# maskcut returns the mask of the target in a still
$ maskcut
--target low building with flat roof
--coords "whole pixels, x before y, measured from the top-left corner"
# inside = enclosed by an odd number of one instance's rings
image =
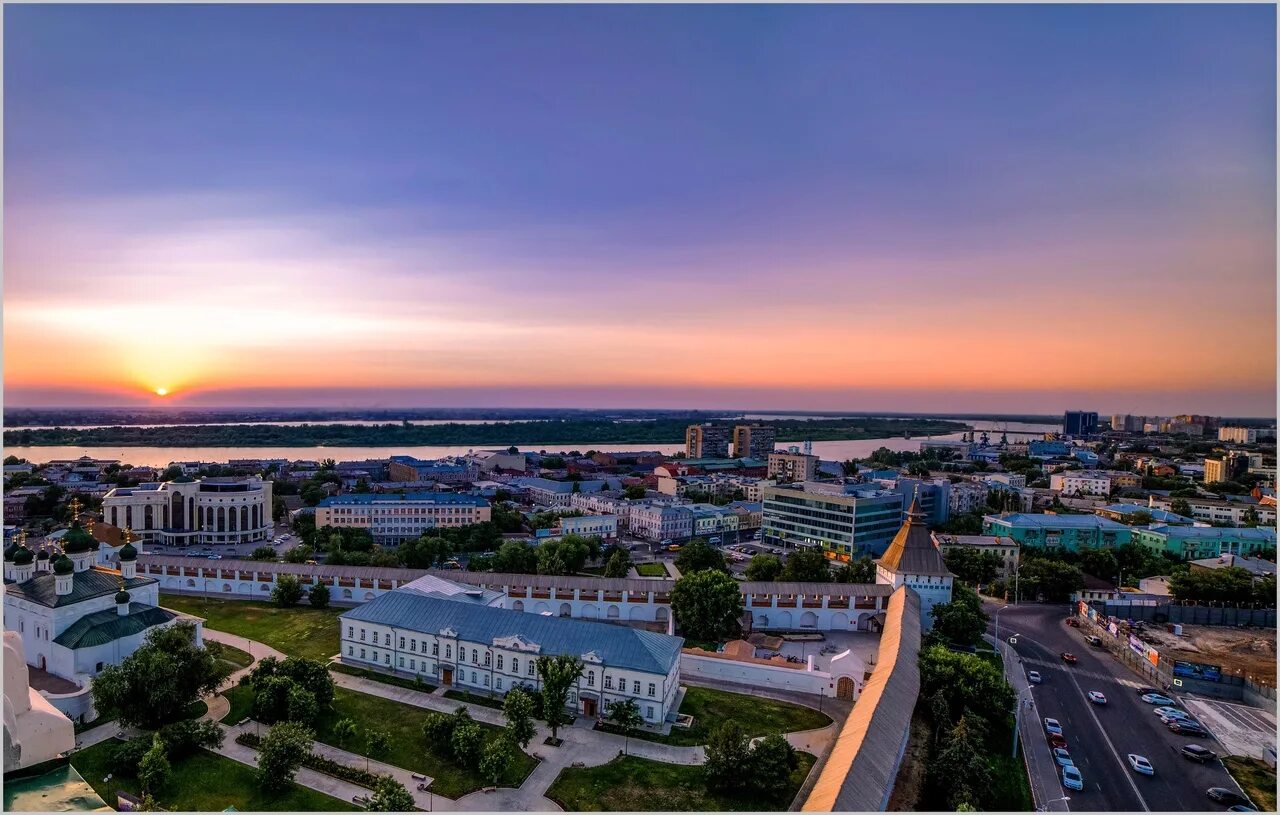
[[[1052,549],[1061,548],[1073,551],[1085,548],[1110,548],[1124,545],[1132,540],[1133,528],[1096,515],[1073,515],[1018,513],[983,516],[983,533],[1009,538],[1021,545]]]

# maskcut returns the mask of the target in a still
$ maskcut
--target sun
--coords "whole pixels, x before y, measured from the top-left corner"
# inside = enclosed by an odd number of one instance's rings
[[[163,387],[157,387],[154,392],[158,396],[162,397],[167,396],[169,392],[167,388]]]

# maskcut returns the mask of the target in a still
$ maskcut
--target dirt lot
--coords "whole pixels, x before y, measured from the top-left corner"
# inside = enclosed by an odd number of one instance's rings
[[[1240,672],[1261,678],[1271,684],[1275,683],[1277,672],[1277,637],[1275,629],[1242,629],[1217,626],[1183,625],[1183,636],[1176,637],[1162,627],[1149,625],[1141,636],[1160,651],[1162,657],[1220,665],[1225,672],[1236,673]]]

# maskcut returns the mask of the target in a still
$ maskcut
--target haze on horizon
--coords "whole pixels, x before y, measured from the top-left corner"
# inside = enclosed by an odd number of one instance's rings
[[[18,5],[5,8],[5,404],[15,406],[595,407],[1045,413],[1071,408],[1154,414],[1275,415],[1276,18],[1274,6],[181,6]]]

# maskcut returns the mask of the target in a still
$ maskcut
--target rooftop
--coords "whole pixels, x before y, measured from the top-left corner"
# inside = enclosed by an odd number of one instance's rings
[[[517,637],[539,646],[542,654],[597,655],[605,665],[661,674],[667,674],[679,658],[683,638],[632,628],[570,618],[550,617],[498,608],[475,606],[429,596],[410,591],[394,590],[341,615],[343,620],[370,622],[426,633],[437,633],[451,628],[461,640],[488,643],[500,638]]]
[[[130,602],[128,615],[121,616],[114,607],[84,616],[66,629],[54,639],[55,643],[71,649],[87,648],[108,643],[140,632],[154,626],[163,624],[178,617],[177,613],[167,609]]]
[[[1071,528],[1086,529],[1125,530],[1131,528],[1115,521],[1095,515],[1010,513],[999,515],[985,515],[984,521],[1012,527],[1029,527],[1058,529]]]
[[[479,506],[488,506],[489,502],[482,498],[463,494],[436,492],[418,492],[406,494],[358,493],[343,494],[324,498],[317,506],[321,507],[378,504],[421,503]]]
[[[57,595],[55,588],[55,575],[49,572],[43,572],[23,582],[5,581],[6,593],[12,596],[52,608],[65,606],[102,596],[115,594],[121,587],[121,578],[118,572],[95,569],[73,572],[73,589],[68,595]],[[136,577],[123,581],[124,588],[128,590],[156,583],[155,579]],[[111,614],[117,613],[112,609]]]
[[[918,506],[918,498],[913,498],[905,520],[878,563],[885,568],[901,574],[948,576],[953,575],[946,566],[939,548],[934,543],[925,522],[925,516]]]

